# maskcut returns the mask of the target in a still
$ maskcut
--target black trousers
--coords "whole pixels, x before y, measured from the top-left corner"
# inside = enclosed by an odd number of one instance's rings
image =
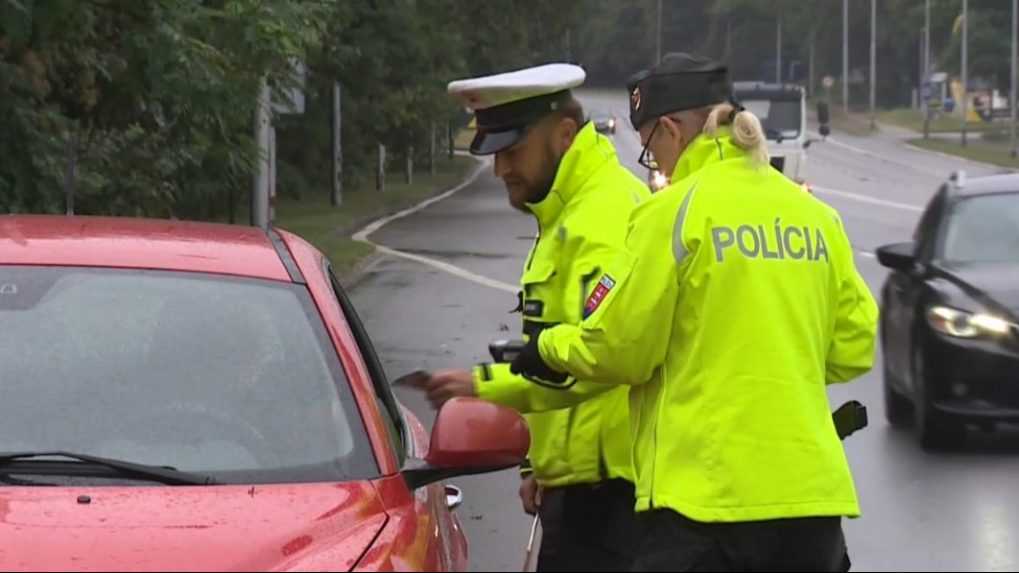
[[[850,565],[840,518],[807,518],[739,523],[698,523],[670,510],[655,510],[639,514],[637,518],[642,538],[635,559],[633,571],[824,571],[837,572],[849,570]]]
[[[636,536],[634,516],[635,496],[634,485],[624,480],[609,480],[598,484],[570,486],[546,489],[543,493],[540,514],[542,525],[542,540],[538,558],[537,571],[549,572],[572,571],[626,571],[631,567],[635,548]]]

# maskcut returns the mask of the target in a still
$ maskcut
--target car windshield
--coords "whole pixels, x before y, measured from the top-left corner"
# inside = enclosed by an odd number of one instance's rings
[[[760,119],[769,139],[775,140],[779,138],[788,139],[798,137],[802,129],[802,109],[801,102],[797,100],[781,100],[750,99],[741,101],[742,104]]]
[[[953,208],[948,218],[943,243],[943,259],[947,262],[975,262],[998,263],[1002,262],[1019,263],[1019,192],[1012,193],[977,196],[960,201]]]
[[[4,398],[0,402],[0,451],[67,451],[173,468],[214,476],[219,483],[266,483],[351,480],[376,476],[378,471],[347,380],[305,287],[269,281],[170,272],[0,266],[0,379]]]

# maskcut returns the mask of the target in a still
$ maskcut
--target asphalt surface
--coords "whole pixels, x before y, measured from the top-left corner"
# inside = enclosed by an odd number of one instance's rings
[[[351,293],[391,377],[419,368],[467,367],[487,357],[487,341],[517,334],[520,318],[508,313],[516,305],[516,297],[497,285],[514,285],[537,228],[532,219],[509,208],[502,187],[487,164],[475,181],[454,195],[409,216],[390,222],[370,236],[375,243],[474,273],[470,275],[395,256],[383,256]],[[951,453],[927,453],[920,449],[910,430],[893,430],[883,419],[880,356],[873,371],[855,382],[829,391],[833,407],[854,398],[870,407],[871,427],[845,441],[865,515],[845,525],[855,570],[1017,570],[1019,562],[1019,431],[1008,429],[991,434],[971,432],[966,448]],[[965,169],[970,176],[1001,171],[997,168],[910,148],[902,143],[903,133],[888,128],[878,136],[860,139],[838,133],[810,147],[807,177],[818,194],[841,212],[858,256],[857,265],[876,294],[887,274],[872,255],[879,245],[909,240],[923,205],[953,170]],[[474,570],[520,570],[530,521],[519,508],[515,471],[451,480],[464,489],[465,502],[459,511],[471,543],[471,565]],[[626,99],[620,94],[586,93],[582,98],[588,110],[612,111],[621,121],[614,139],[623,163],[645,178],[636,161],[641,149],[636,135],[626,124]],[[419,395],[400,390],[400,398],[428,425],[434,415]],[[477,274],[495,280],[495,286],[470,280]]]

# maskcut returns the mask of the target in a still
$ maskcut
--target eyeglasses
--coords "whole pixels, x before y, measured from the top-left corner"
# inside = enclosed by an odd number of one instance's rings
[[[649,145],[653,138],[659,124],[660,122],[656,121],[647,139],[647,144],[645,144],[639,157],[638,162],[641,166],[651,170],[657,170],[658,166],[657,161],[654,159],[649,150]]]

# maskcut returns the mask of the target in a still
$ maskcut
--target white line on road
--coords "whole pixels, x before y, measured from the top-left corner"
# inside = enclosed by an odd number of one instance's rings
[[[371,245],[378,251],[389,255],[414,261],[437,269],[466,280],[491,288],[515,294],[519,291],[519,287],[488,278],[448,263],[419,255],[404,252],[374,243],[368,237],[390,222],[409,216],[451,196],[474,182],[483,171],[490,165],[490,161],[486,157],[475,169],[466,180],[455,187],[437,196],[424,201],[414,206],[378,220],[368,225],[351,236],[353,240]]]
[[[872,152],[840,141],[830,136],[823,141],[855,152],[861,154],[874,157],[885,160],[887,160],[886,158]]]
[[[811,185],[810,188],[814,192],[825,195],[829,195],[851,200],[914,212],[922,212],[924,208],[919,206],[891,201],[868,196],[819,186]]]
[[[831,137],[827,137],[824,141],[859,154],[876,159],[880,161],[905,167],[918,172],[929,174],[926,170],[914,163],[905,161],[900,161],[892,159],[885,155],[871,151],[845,143]],[[902,143],[907,148],[913,147],[908,144]]]
[[[494,289],[516,294],[521,288],[480,275],[445,262],[414,254],[404,252],[377,244],[373,244],[378,251],[383,253],[417,262],[437,269],[460,278]]]

